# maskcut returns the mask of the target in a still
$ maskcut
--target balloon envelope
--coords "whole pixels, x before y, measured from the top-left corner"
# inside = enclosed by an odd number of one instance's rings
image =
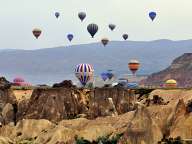
[[[155,19],[157,14],[155,13],[157,12],[151,12],[150,11],[149,16],[153,22],[154,18]]]
[[[92,39],[97,32],[98,30],[98,25],[93,23],[91,25],[90,23],[87,27],[87,31],[89,32],[92,37]]]
[[[86,13],[84,12],[79,12],[78,15],[79,18],[82,22],[86,17]]]
[[[109,28],[113,31],[115,29],[116,25],[114,24],[109,24]]]
[[[109,78],[108,77],[107,73],[101,73],[101,79],[102,77],[103,81],[105,81]]]
[[[109,40],[107,38],[103,38],[101,41],[104,46],[106,46],[108,44]]]
[[[59,12],[55,12],[55,17],[58,18],[59,18],[60,14]]]
[[[75,73],[76,77],[77,77],[83,86],[85,86],[89,80],[90,81],[92,78],[93,80],[94,71],[93,66],[89,64],[80,64],[78,65],[77,65],[75,69]]]
[[[34,28],[32,32],[33,34],[36,38],[37,40],[40,35],[41,35],[42,31],[40,29],[36,28],[35,29]]]
[[[112,72],[108,71],[107,74],[107,75],[110,81],[114,76],[114,74]]]
[[[72,35],[74,34],[68,34],[67,37],[69,41],[72,41],[74,36]]]
[[[173,79],[170,79],[165,82],[165,87],[168,88],[176,88],[177,86],[177,81]]]
[[[17,77],[13,79],[14,84],[15,83],[24,82],[26,81],[24,79],[20,77]]]
[[[137,60],[131,60],[128,64],[128,66],[130,70],[133,74],[135,74],[137,70],[138,70],[140,66],[140,62]]]
[[[128,38],[128,34],[123,34],[123,36],[122,36],[124,40],[127,40]]]

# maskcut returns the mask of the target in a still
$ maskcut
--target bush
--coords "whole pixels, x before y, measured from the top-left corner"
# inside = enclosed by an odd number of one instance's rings
[[[185,144],[183,143],[184,141],[180,138],[182,137],[178,137],[174,138],[165,138],[158,142],[158,144],[162,144],[160,143],[167,144]]]
[[[120,139],[123,135],[124,134],[117,134],[117,135],[111,138],[109,137],[111,136],[100,137],[95,141],[92,143],[86,140],[85,140],[82,138],[78,139],[77,137],[76,144],[117,144]]]
[[[89,141],[85,140],[83,139],[85,138],[77,138],[76,143],[77,144],[91,144]]]

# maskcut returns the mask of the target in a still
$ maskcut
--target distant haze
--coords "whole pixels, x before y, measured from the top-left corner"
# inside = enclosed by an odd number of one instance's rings
[[[0,45],[0,49],[35,49],[69,45],[74,44],[82,44],[100,41],[101,37],[107,37],[111,40],[121,40],[121,36],[124,32],[129,34],[129,39],[137,41],[141,40],[168,39],[176,40],[191,39],[192,35],[191,25],[192,27],[192,0],[1,0],[0,11],[1,24],[0,29],[0,36],[1,40]],[[93,22],[99,24],[99,31],[95,38],[96,39],[91,39],[86,29],[87,25]],[[43,33],[39,40],[35,40],[31,32],[34,27],[42,29]],[[79,11],[85,11],[87,14],[87,18],[82,24],[77,16]],[[151,11],[157,11],[157,18],[152,23],[147,14]],[[69,43],[66,38],[67,33],[73,33],[75,36],[73,43]],[[108,26],[109,22],[118,25],[114,32],[109,31]],[[57,11],[61,13],[60,19],[56,19],[53,14]]]
[[[66,47],[58,47],[45,49],[35,50],[6,50],[0,51],[0,74],[11,80],[15,77],[20,76],[30,82],[34,84],[47,83],[51,84],[55,82],[59,82],[65,79],[71,79],[77,81],[74,75],[74,70],[76,65],[80,63],[88,63],[92,64],[95,70],[95,76],[99,76],[103,72],[109,69],[113,69],[116,75],[119,77],[123,76],[125,74],[132,74],[128,69],[128,62],[132,59],[137,59],[141,62],[141,67],[138,72],[139,75],[148,74],[162,70],[169,66],[174,59],[184,53],[192,53],[192,40],[182,41],[159,40],[157,41],[144,42],[140,41],[129,41],[125,42],[115,41],[111,42],[105,47],[100,43],[96,43]]]

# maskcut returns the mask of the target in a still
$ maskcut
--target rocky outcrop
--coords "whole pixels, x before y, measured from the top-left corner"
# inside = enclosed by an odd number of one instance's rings
[[[157,143],[159,139],[163,138],[162,137],[162,133],[160,129],[154,122],[148,110],[143,106],[138,105],[137,111],[136,109],[134,116],[128,124],[127,129],[121,141],[120,140],[120,144],[128,143],[135,144],[142,144],[140,143],[146,144],[150,144]]]
[[[87,89],[62,88],[61,88],[53,88],[49,89],[35,89],[31,97],[28,102],[20,103],[18,111],[18,119],[47,119],[53,122],[57,122],[64,119],[68,119],[80,117],[82,116],[91,119],[95,118],[99,116],[107,116],[121,114],[125,113],[133,109],[133,98],[127,90],[118,88],[107,88],[91,90]]]
[[[11,83],[8,81],[7,81],[5,77],[0,77],[0,89],[9,89],[11,87]]]
[[[10,89],[1,89],[0,92],[0,123],[3,124],[9,124],[7,123],[11,122],[15,123],[15,111],[14,106],[17,105],[17,101],[14,95],[12,90]]]
[[[54,84],[53,87],[53,88],[57,88],[61,87],[70,88],[75,87],[72,82],[71,80],[64,80],[63,82]]]
[[[192,122],[192,116],[191,118],[192,114],[190,112],[189,114],[187,110],[187,106],[181,98],[176,106],[175,111],[173,111],[173,112],[170,116],[170,118],[168,122],[169,122],[169,125],[171,125],[170,130],[170,137],[176,138],[177,137],[181,137],[183,139],[191,139],[192,137],[192,131],[191,133],[192,127],[190,123]]]
[[[15,127],[14,127],[11,137],[14,138],[15,138],[16,136],[17,140],[28,139],[34,139],[42,132],[46,132],[46,128],[47,129],[54,127],[54,124],[47,120],[33,120],[29,119],[27,120],[23,120],[19,121]]]
[[[165,137],[167,138],[172,137],[174,138],[179,136],[183,139],[188,139],[192,138],[191,127],[192,117],[191,112],[187,111],[188,103],[191,99],[191,90],[154,90],[149,96],[152,100],[154,95],[157,95],[165,101],[170,101],[165,106],[158,103],[146,106],[142,102],[137,102],[135,106],[136,110],[119,115],[114,115],[93,119],[79,118],[71,120],[67,120],[57,121],[60,119],[54,119],[50,116],[58,116],[54,113],[48,113],[47,118],[51,118],[52,122],[40,118],[34,119],[24,119],[19,121],[16,126],[10,124],[0,128],[0,135],[3,136],[3,141],[7,140],[14,143],[25,142],[32,142],[38,144],[46,143],[49,144],[64,143],[71,144],[76,142],[74,141],[86,141],[90,143],[98,143],[104,141],[117,140],[119,144],[124,144],[128,143],[133,144],[152,144],[156,143]],[[107,95],[108,89],[102,89],[103,91],[95,92],[97,91],[86,90],[73,93],[73,96],[79,98],[81,104],[85,104],[88,109],[88,116],[90,108],[88,107],[91,102],[86,100],[90,99],[101,104],[102,107],[109,108],[106,106],[108,100]],[[28,109],[32,112],[26,114],[25,116],[29,116],[28,114],[32,113],[33,110],[39,110],[38,105],[45,97],[44,103],[46,104],[46,98],[50,103],[54,96],[60,96],[58,93],[58,89],[51,89],[51,96],[49,91],[40,91],[43,89],[36,91],[37,98],[32,95],[33,100],[41,100],[40,102],[36,101],[37,105],[35,105],[37,109]],[[63,112],[54,110],[55,105],[50,105],[50,107],[42,107],[44,112],[50,111],[52,107],[54,112]],[[104,99],[96,99],[94,96],[100,92],[106,99],[106,103],[102,102]],[[66,93],[66,89],[59,89],[60,94]],[[118,112],[118,103],[113,102]],[[64,99],[65,101],[65,95],[61,95],[64,97],[60,101]],[[38,116],[38,114],[34,114],[33,116]],[[117,98],[114,95],[113,99]],[[48,93],[50,97],[48,99]],[[85,97],[82,99],[79,97]],[[62,107],[65,107],[64,103]],[[92,99],[89,97],[93,96]],[[30,100],[31,105],[33,105]]]
[[[78,139],[82,139],[90,142],[91,143],[98,140],[100,138],[102,138],[118,134],[120,129],[126,129],[128,123],[132,117],[132,114],[124,114],[124,115],[113,117],[98,118],[94,120],[90,120],[83,118],[71,120],[64,120],[58,123],[59,124],[54,124],[46,120],[35,120],[29,119],[23,120],[18,122],[16,126],[3,126],[0,130],[0,135],[1,135],[5,138],[7,138],[14,142],[14,144],[26,140],[30,140],[30,142],[33,142],[37,144],[44,144],[42,143],[50,144],[54,144],[64,142],[62,143],[72,144]]]
[[[157,73],[151,74],[153,75],[147,76],[149,77],[141,82],[141,83],[147,86],[158,86],[159,88],[160,84],[163,84],[166,80],[170,79],[174,79],[178,82],[178,86],[181,87],[192,87],[192,79],[191,75],[192,71],[192,64],[191,66],[192,60],[192,53],[186,53],[184,54],[173,61],[173,62],[169,67],[164,70],[161,71]]]
[[[13,144],[13,143],[9,138],[0,136],[0,144]]]
[[[192,89],[158,89],[154,90],[147,96],[138,90],[137,95],[139,102],[134,101],[136,97],[133,90],[128,90],[121,88],[104,88],[88,89],[66,88],[62,87],[60,88],[39,88],[29,92],[29,94],[9,89],[4,89],[0,90],[0,115],[0,120],[7,125],[0,126],[0,142],[21,143],[33,142],[38,144],[47,143],[47,144],[64,143],[71,144],[78,140],[83,141],[87,141],[91,143],[95,143],[102,142],[102,140],[118,140],[119,144],[123,144],[127,142],[131,144],[153,144],[158,142],[164,137],[168,138],[173,137],[174,138],[180,136],[184,139],[188,139],[192,138],[191,128],[192,116],[191,112],[192,102]],[[145,105],[146,99],[150,100],[149,105]],[[20,94],[25,95],[25,98],[19,96]]]

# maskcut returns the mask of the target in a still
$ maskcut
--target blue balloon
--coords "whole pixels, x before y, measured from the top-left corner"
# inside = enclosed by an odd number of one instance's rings
[[[60,14],[59,12],[55,12],[56,19],[57,18],[59,18]]]
[[[72,41],[74,36],[72,35],[74,34],[68,34],[67,37],[70,42]]]
[[[107,72],[107,75],[110,81],[114,76],[114,74],[110,72]]]
[[[107,73],[101,73],[101,79],[102,77],[103,81],[105,81],[109,78],[108,77]]]
[[[150,11],[149,16],[153,22],[154,18],[155,19],[157,14],[155,13],[157,12],[151,12]]]

